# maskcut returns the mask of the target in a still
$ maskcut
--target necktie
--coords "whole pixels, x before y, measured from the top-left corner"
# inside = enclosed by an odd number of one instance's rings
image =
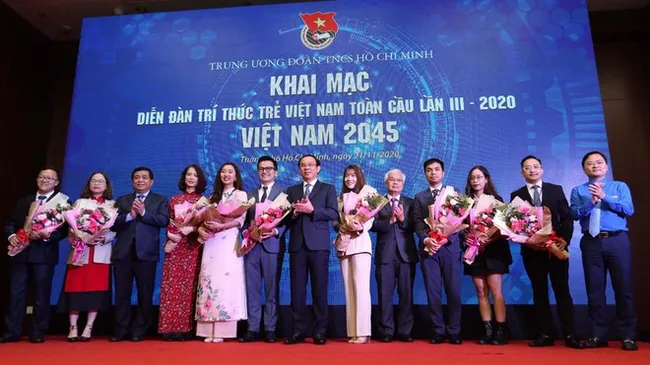
[[[432,192],[433,201],[435,202],[436,198],[440,191],[440,189],[433,189]]]
[[[45,195],[39,195],[38,198],[39,201],[40,199],[40,204],[38,205],[40,205],[44,204],[46,197]]]
[[[396,198],[392,198],[391,201],[392,202],[392,206],[393,212],[397,207],[397,200]]]
[[[537,185],[533,185],[534,192],[533,195],[533,205],[537,207],[539,207],[541,206],[541,202],[540,191],[539,192],[540,187]]]
[[[309,183],[305,185],[305,193],[304,197],[306,198],[310,195],[311,191],[311,183],[310,185]]]
[[[590,215],[588,232],[593,237],[597,237],[600,232],[600,228],[601,206],[601,201],[598,201],[592,210]]]
[[[260,200],[260,202],[264,202],[267,198],[267,191],[268,187],[267,186],[263,186],[263,192],[262,196]]]
[[[142,194],[138,194],[137,197],[139,200],[144,201],[145,197],[146,196]]]

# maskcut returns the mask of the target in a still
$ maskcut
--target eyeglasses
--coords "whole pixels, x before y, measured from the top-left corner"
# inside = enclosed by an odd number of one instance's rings
[[[300,164],[301,169],[302,168],[315,167],[318,165],[314,163],[309,163],[307,164]]]
[[[46,176],[38,176],[37,180],[38,179],[39,180],[48,182],[57,181],[58,179],[52,177]]]
[[[528,165],[523,167],[523,170],[527,172],[529,172],[541,169],[541,165],[537,164],[538,165]]]
[[[485,178],[486,177],[481,175],[479,176],[471,176],[469,180],[472,181],[477,181],[481,180]]]
[[[97,180],[94,179],[90,180],[90,183],[93,184],[104,184],[107,182],[104,180]]]
[[[258,171],[261,172],[270,172],[275,170],[275,168],[273,167],[258,167]]]

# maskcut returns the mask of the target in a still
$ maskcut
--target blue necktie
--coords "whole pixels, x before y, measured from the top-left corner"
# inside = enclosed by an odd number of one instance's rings
[[[142,194],[138,194],[137,197],[139,200],[144,201],[145,197],[146,196]]]
[[[588,231],[591,236],[595,238],[600,232],[601,205],[601,201],[598,201],[595,205],[591,212],[589,222],[589,227]]]
[[[309,196],[311,192],[311,183],[310,185],[309,183],[305,185],[305,193],[304,197],[306,198],[309,197]]]
[[[39,195],[38,198],[39,201],[40,199],[40,204],[38,205],[40,205],[44,204],[45,200],[47,197],[44,195]]]
[[[260,201],[262,204],[267,198],[267,191],[268,187],[267,186],[263,186],[263,193],[261,198]]]
[[[533,200],[533,205],[536,207],[541,207],[542,204],[539,188],[540,190],[540,186],[536,185],[533,185],[532,188],[534,189]]]

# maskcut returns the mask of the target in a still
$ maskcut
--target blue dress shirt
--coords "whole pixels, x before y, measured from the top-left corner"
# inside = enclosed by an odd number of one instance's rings
[[[606,196],[601,201],[600,231],[627,231],[626,218],[630,216],[634,213],[634,209],[631,194],[629,188],[625,183],[618,181],[611,181],[603,180],[604,185],[602,188]],[[573,219],[580,221],[581,231],[585,234],[589,229],[589,225],[590,215],[595,205],[591,200],[591,195],[587,186],[593,182],[587,182],[572,189],[570,201],[570,208]]]

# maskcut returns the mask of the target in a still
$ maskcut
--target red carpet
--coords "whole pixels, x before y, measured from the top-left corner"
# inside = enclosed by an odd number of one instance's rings
[[[428,364],[454,365],[459,364],[494,365],[507,365],[566,364],[575,365],[648,364],[647,356],[650,345],[639,342],[640,350],[636,352],[625,352],[621,350],[618,342],[610,342],[610,348],[591,350],[573,350],[558,346],[540,349],[531,349],[523,341],[504,346],[480,346],[470,342],[457,346],[447,344],[431,345],[422,340],[407,344],[396,342],[385,344],[374,341],[367,345],[351,345],[341,339],[330,340],[326,346],[316,346],[310,343],[291,346],[264,343],[244,344],[229,342],[218,344],[208,344],[197,341],[181,343],[171,343],[153,339],[139,343],[109,343],[106,338],[98,338],[88,343],[66,343],[63,337],[47,337],[45,344],[32,344],[25,341],[18,343],[0,344],[0,364],[7,365],[69,365],[74,363],[95,365],[166,364],[179,364],[184,365],[201,364],[240,365],[256,363],[285,365],[296,364],[304,365],[367,364],[405,365]]]

